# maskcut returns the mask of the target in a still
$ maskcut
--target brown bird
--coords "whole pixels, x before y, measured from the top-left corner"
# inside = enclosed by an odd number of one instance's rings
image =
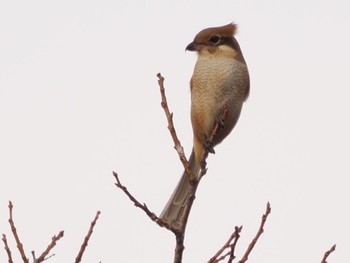
[[[189,161],[190,167],[194,176],[199,176],[202,162],[206,152],[213,152],[213,147],[221,142],[231,132],[238,120],[240,115],[243,103],[247,98],[249,94],[249,73],[242,53],[239,45],[234,36],[237,28],[236,24],[232,23],[221,27],[208,28],[201,31],[195,36],[194,41],[187,46],[186,50],[198,52],[198,57],[190,83],[191,89],[191,119],[194,139],[192,152]],[[181,179],[161,215],[161,218],[170,224],[176,227],[180,227],[180,220],[187,202],[190,191],[190,184],[188,176],[186,172],[184,172]],[[221,124],[221,127],[212,141],[208,141],[214,127],[217,123]],[[222,117],[225,107],[228,111],[226,118],[222,121]]]

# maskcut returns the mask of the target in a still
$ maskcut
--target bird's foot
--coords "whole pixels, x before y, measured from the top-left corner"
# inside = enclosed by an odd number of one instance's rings
[[[205,168],[207,163],[205,159],[204,158],[201,162],[201,168],[204,169]]]
[[[225,125],[225,121],[224,123],[225,120],[223,116],[218,116],[216,119],[217,124],[218,124],[220,129],[224,129]]]
[[[215,152],[213,142],[208,139],[207,136],[205,136],[204,141],[204,146],[207,152],[210,153],[215,154]]]

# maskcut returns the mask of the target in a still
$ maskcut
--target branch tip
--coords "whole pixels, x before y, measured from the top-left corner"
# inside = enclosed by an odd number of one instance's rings
[[[24,250],[23,245],[20,241],[13,219],[13,205],[11,201],[9,201],[9,206],[8,204],[9,210],[9,219],[8,221],[10,225],[11,229],[12,232],[16,242],[17,248],[19,252],[24,263],[29,263],[29,260],[26,255]]]
[[[266,209],[264,214],[263,214],[260,226],[256,235],[249,245],[245,253],[242,258],[238,263],[243,263],[247,261],[250,254],[254,247],[261,235],[264,231],[264,228],[267,218],[271,211],[271,207],[269,201],[266,206]]]
[[[75,260],[75,263],[77,263],[81,262],[82,258],[83,255],[85,251],[87,246],[93,232],[94,226],[95,226],[101,212],[99,211],[97,211],[95,217],[91,223],[90,222],[90,227],[88,232],[85,238],[84,239],[83,244],[82,244],[78,254]],[[117,174],[115,173],[113,172],[113,174]]]
[[[327,263],[327,259],[330,254],[335,251],[336,247],[336,244],[335,244],[327,251],[326,251],[322,260],[321,263]]]
[[[6,247],[4,247],[8,257],[8,261],[9,263],[13,263],[12,254],[7,242],[7,238],[5,234],[2,234],[2,239],[4,243],[4,246]]]

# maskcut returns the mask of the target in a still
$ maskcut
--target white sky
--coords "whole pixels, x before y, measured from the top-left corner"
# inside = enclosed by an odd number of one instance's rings
[[[174,243],[173,234],[155,225],[114,186],[113,170],[119,173],[121,180],[139,200],[146,203],[152,211],[160,213],[182,173],[182,167],[174,150],[160,102],[156,73],[161,72],[166,79],[166,91],[178,134],[186,151],[190,153],[192,137],[189,115],[190,100],[189,81],[196,58],[195,54],[183,51],[198,31],[207,27],[223,25],[233,21],[239,24],[238,38],[249,67],[251,76],[251,95],[245,106],[236,129],[208,160],[208,173],[201,183],[190,219],[186,236],[184,262],[206,262],[226,240],[236,225],[244,225],[236,256],[241,256],[256,232],[267,201],[271,201],[272,211],[264,232],[248,262],[320,262],[325,251],[336,242],[337,250],[329,257],[329,262],[349,262],[350,207],[349,175],[350,135],[349,115],[350,23],[348,0],[323,1],[319,0],[299,1],[262,0],[240,1],[179,1],[168,3],[161,1],[0,1],[0,232],[7,234],[16,262],[20,262],[8,224],[8,200],[13,200],[15,222],[28,256],[33,249],[39,255],[59,230],[65,230],[65,235],[56,246],[51,263],[73,261],[97,209],[102,212],[84,257],[83,262],[172,262]],[[0,248],[0,261],[7,261],[6,251]]]

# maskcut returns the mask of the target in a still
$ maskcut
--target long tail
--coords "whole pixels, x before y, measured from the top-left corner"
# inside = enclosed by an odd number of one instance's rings
[[[190,192],[190,187],[191,187],[187,173],[186,174],[185,170],[176,188],[160,216],[164,220],[171,225],[176,227],[180,227],[180,221],[184,211]],[[196,165],[193,149],[191,155],[189,159],[189,164],[192,172],[194,176],[197,176],[200,169],[200,165]]]

